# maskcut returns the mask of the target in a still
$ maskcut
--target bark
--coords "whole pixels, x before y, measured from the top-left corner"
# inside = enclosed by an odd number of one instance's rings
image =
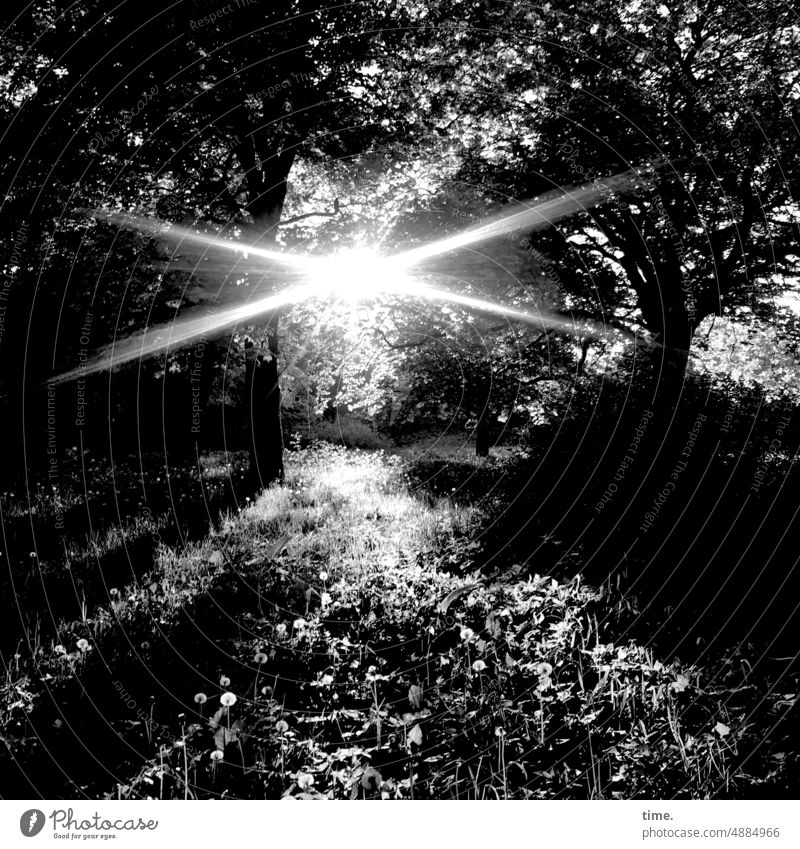
[[[283,480],[284,473],[283,460],[283,442],[278,364],[278,317],[275,313],[270,318],[263,338],[258,342],[250,342],[246,347],[246,375],[247,405],[249,421],[249,435],[248,446],[250,458],[249,476],[252,490],[259,491],[271,483]]]
[[[272,483],[284,479],[283,444],[278,364],[278,312],[268,316],[263,334],[258,334],[246,347],[245,389],[249,416],[249,438],[248,443],[250,462],[249,478],[251,489],[257,492]],[[264,247],[274,247],[287,189],[287,179],[294,160],[294,152],[275,150],[275,139],[264,138],[263,133],[243,132],[236,154],[246,174],[248,199],[247,210],[260,234],[257,244]]]
[[[488,457],[490,452],[491,424],[492,418],[490,400],[491,402],[491,379],[486,380],[485,378],[480,381],[480,398],[479,396],[480,410],[476,430],[476,456],[483,457]]]
[[[488,413],[485,409],[479,418],[476,430],[476,456],[483,457],[489,456],[490,450],[490,430]]]

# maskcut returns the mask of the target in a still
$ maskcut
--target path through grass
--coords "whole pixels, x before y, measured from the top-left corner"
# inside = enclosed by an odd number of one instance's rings
[[[178,551],[162,547],[154,570],[78,621],[62,623],[56,639],[31,657],[7,657],[1,717],[6,760],[0,772],[13,794],[46,796],[314,798],[553,798],[733,796],[778,793],[798,775],[788,736],[796,680],[762,700],[762,689],[749,682],[746,661],[733,655],[713,671],[660,662],[645,646],[614,641],[635,614],[631,602],[598,589],[511,569],[491,580],[479,572],[481,514],[476,507],[412,495],[399,458],[324,446],[291,455],[285,485],[269,489],[254,504],[225,518],[211,535]]]

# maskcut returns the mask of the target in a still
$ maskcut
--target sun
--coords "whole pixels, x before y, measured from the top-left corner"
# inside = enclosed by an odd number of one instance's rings
[[[366,247],[349,250],[321,259],[312,276],[312,284],[321,296],[332,297],[350,302],[359,302],[369,300],[388,293],[400,293],[410,291],[412,284],[398,265],[390,259],[381,256]]]

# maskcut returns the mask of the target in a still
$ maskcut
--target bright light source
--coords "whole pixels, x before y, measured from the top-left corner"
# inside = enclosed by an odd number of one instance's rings
[[[392,260],[382,257],[368,249],[353,249],[318,261],[318,268],[314,271],[312,282],[320,295],[331,296],[353,302],[368,300],[381,294],[407,292],[412,288],[410,282]]]

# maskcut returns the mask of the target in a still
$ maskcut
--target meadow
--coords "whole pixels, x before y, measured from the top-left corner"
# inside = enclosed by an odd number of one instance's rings
[[[58,562],[32,557],[49,611],[26,643],[3,645],[4,680],[0,689],[0,724],[4,745],[0,796],[113,798],[323,798],[332,799],[726,798],[783,796],[797,781],[798,764],[790,714],[796,702],[796,679],[770,677],[741,647],[716,654],[703,666],[661,656],[640,632],[638,599],[613,580],[587,585],[576,562],[558,573],[538,570],[536,562],[504,562],[485,545],[519,456],[512,450],[485,462],[443,448],[434,463],[430,452],[361,450],[321,442],[287,453],[286,481],[235,507],[208,495],[209,487],[231,492],[239,459],[213,454],[169,488],[195,517],[193,529],[176,519],[167,501],[145,521],[138,503],[128,504],[129,515],[89,541],[93,555],[71,560],[70,583],[64,582]],[[136,491],[123,466],[93,477]],[[106,558],[122,551],[129,568],[109,575]],[[449,480],[467,481],[480,474],[479,497]],[[208,508],[190,507],[191,480]],[[44,522],[48,506],[44,498],[37,503],[36,519]]]

